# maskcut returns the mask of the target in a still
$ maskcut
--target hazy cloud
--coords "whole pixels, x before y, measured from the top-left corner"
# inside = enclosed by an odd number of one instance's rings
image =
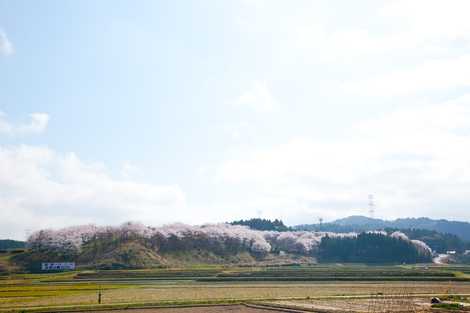
[[[128,179],[136,177],[141,177],[143,174],[143,172],[141,168],[131,162],[127,161],[124,161],[121,168],[121,176],[126,179]]]
[[[235,105],[242,107],[246,107],[258,112],[269,112],[273,111],[276,107],[276,101],[272,94],[270,89],[266,81],[257,81],[252,82],[249,88],[238,97],[235,101]]]
[[[280,5],[277,1],[266,7],[257,5],[248,6],[240,26],[243,32],[256,33],[263,37],[269,31],[269,47],[272,52],[282,63],[295,64],[317,64],[348,65],[352,62],[370,63],[375,57],[388,64],[397,61],[404,65],[403,58],[415,57],[422,59],[453,56],[470,49],[470,23],[465,13],[470,9],[469,3],[464,0],[452,0],[444,3],[440,1],[413,1],[400,0],[396,1],[381,1],[350,4],[339,3],[335,4],[324,1],[301,1],[292,6]],[[256,5],[259,1],[245,1]]]
[[[129,220],[138,220],[158,224],[184,218],[185,195],[177,185],[157,185],[141,183],[127,179],[115,179],[102,165],[84,162],[73,153],[63,154],[47,148],[21,145],[10,147],[0,147],[0,204],[2,215],[0,222],[0,237],[13,236],[21,238],[26,230],[82,223],[117,223]],[[173,213],[170,217],[167,212],[171,209]]]
[[[14,49],[13,45],[10,41],[5,32],[0,29],[0,55],[8,56],[14,53]]]
[[[45,131],[47,127],[49,120],[49,115],[46,113],[34,113],[30,114],[30,121],[27,123],[14,124],[7,120],[6,114],[0,111],[0,134],[16,135],[38,134]]]
[[[376,77],[368,78],[364,80],[350,81],[344,84],[345,89],[349,92],[369,96],[391,96],[413,94],[419,92],[442,90],[446,90],[461,87],[470,87],[470,54],[463,56],[445,59],[428,60],[412,68],[408,68],[386,73]]]
[[[303,137],[293,138],[288,142],[263,149],[252,146],[240,148],[236,156],[223,162],[218,169],[216,174],[218,181],[234,186],[243,186],[253,192],[253,198],[246,199],[247,204],[262,200],[257,206],[282,213],[282,207],[291,209],[290,217],[305,212],[314,212],[333,218],[353,213],[367,213],[367,196],[370,192],[376,195],[379,215],[391,217],[418,215],[446,216],[451,209],[454,218],[470,219],[467,208],[470,198],[467,191],[470,187],[470,149],[470,94],[455,100],[443,103],[397,110],[372,120],[367,120],[351,126],[346,139],[324,142]]]

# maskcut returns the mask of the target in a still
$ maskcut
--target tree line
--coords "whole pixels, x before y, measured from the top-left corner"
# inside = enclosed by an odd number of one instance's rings
[[[231,222],[232,225],[240,225],[247,226],[252,229],[266,231],[280,231],[280,232],[292,230],[284,224],[282,220],[276,219],[272,221],[269,219],[256,218],[252,218],[252,219],[243,220],[243,219],[236,221]]]
[[[427,252],[417,249],[415,245],[410,241],[395,237],[387,236],[375,233],[362,233],[355,237],[335,237],[325,236],[321,241],[318,253],[318,258],[321,262],[370,263],[419,263],[431,261],[431,254]]]

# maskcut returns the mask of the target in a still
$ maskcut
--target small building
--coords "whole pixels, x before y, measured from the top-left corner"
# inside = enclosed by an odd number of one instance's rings
[[[75,262],[45,262],[41,263],[41,270],[44,271],[58,271],[71,270],[75,270]]]

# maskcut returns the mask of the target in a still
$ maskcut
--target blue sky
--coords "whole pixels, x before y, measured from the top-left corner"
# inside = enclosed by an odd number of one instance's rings
[[[320,217],[330,220],[352,214],[367,214],[367,195],[374,194],[377,200],[377,217],[428,216],[470,220],[468,189],[470,182],[469,120],[470,116],[470,23],[466,15],[470,8],[466,1],[275,1],[252,0],[228,1],[0,1],[0,164],[0,237],[22,238],[28,230],[82,223],[117,224],[131,219],[154,225],[179,221],[189,223],[217,222],[256,216],[284,218],[289,224],[315,222]]]

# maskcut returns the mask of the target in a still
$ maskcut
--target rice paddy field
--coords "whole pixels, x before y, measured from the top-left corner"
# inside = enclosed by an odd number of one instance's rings
[[[282,307],[308,312],[370,312],[371,301],[388,303],[391,307],[404,305],[391,303],[391,298],[407,299],[412,298],[416,306],[424,305],[425,309],[430,309],[429,300],[434,296],[451,298],[458,297],[459,302],[466,303],[470,293],[470,266],[384,266],[346,265],[329,265],[288,266],[272,267],[245,267],[199,266],[195,267],[140,270],[81,271],[60,273],[28,274],[15,274],[0,276],[0,312],[45,312],[122,310],[131,308],[140,309],[134,312],[223,312],[227,311],[240,312],[263,311],[265,306],[271,307]],[[248,307],[241,304],[261,305],[263,308]],[[200,311],[208,305],[210,309]],[[232,305],[221,307],[212,305]]]

